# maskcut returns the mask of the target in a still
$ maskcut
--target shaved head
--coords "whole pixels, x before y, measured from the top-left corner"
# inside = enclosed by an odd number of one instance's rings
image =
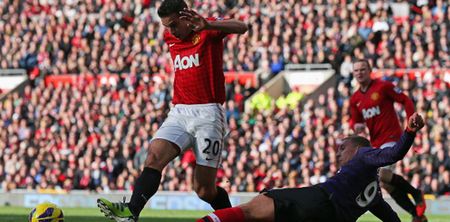
[[[344,141],[348,141],[349,142],[353,145],[358,148],[361,147],[371,147],[371,144],[369,140],[361,136],[350,136],[346,138],[345,137]]]

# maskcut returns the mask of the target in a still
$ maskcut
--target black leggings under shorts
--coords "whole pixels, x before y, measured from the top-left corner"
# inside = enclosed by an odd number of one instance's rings
[[[276,189],[270,190],[262,194],[274,199],[275,215],[275,222],[328,222],[337,221],[335,208],[329,197],[328,193],[319,186],[310,186],[312,187],[298,188]]]

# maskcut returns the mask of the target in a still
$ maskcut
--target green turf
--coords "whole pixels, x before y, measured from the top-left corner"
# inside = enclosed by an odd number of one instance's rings
[[[172,211],[150,210],[144,210],[139,222],[179,222],[192,221],[205,215],[209,212],[205,211]],[[103,217],[99,210],[94,208],[65,208],[63,210],[65,214],[65,222],[108,222],[109,220]],[[14,207],[0,207],[0,222],[19,222],[26,221],[28,214],[31,209]],[[443,222],[450,221],[450,215],[428,215],[429,221],[436,222]],[[370,214],[366,214],[357,222],[372,222],[379,221]],[[404,221],[411,221],[410,217],[403,214],[401,218]]]

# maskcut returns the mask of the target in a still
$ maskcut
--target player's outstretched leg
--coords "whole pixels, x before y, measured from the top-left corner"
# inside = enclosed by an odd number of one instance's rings
[[[423,194],[421,190],[415,188],[409,183],[401,176],[393,173],[392,177],[391,184],[397,188],[401,188],[404,192],[411,194],[414,199],[415,203],[415,207],[416,215],[417,217],[422,218],[426,209],[426,203]]]
[[[383,187],[387,190],[393,199],[405,210],[410,213],[413,217],[413,221],[420,219],[426,221],[424,214],[426,208],[426,204],[421,191],[415,188],[409,183],[401,176],[393,173],[390,169],[382,168],[380,171],[380,179],[383,183]],[[408,193],[412,195],[416,204],[415,204],[408,198]]]
[[[397,204],[414,217],[416,217],[417,216],[415,206],[411,201],[408,196],[407,193],[397,187],[396,188],[386,189],[390,195],[394,200]],[[386,187],[386,185],[383,185],[383,187]]]
[[[229,208],[218,210],[196,221],[197,222],[241,222],[248,221],[246,222],[257,221],[274,221],[275,214],[274,211],[274,203],[273,199],[264,195],[259,195],[253,199],[249,202],[245,204],[241,205],[237,207]]]
[[[113,203],[103,198],[97,199],[98,206],[105,216],[118,222],[132,222],[137,221],[140,213],[149,199],[155,194],[159,186],[161,178],[161,172],[164,167],[180,153],[179,148],[174,144],[162,139],[155,139],[151,144],[146,160],[144,169],[135,184],[133,193],[129,203],[121,202],[117,202]]]
[[[214,212],[202,218],[197,220],[196,222],[242,222],[246,221],[244,213],[241,207],[237,206],[239,207],[228,208],[214,211]]]
[[[228,194],[222,187],[215,185],[217,169],[212,167],[198,165],[195,167],[194,178],[194,189],[199,197],[203,200],[211,205],[213,209],[217,210],[231,207],[231,205]]]

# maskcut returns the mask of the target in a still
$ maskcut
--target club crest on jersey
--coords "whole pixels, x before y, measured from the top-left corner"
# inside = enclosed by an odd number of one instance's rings
[[[199,43],[200,39],[200,35],[199,34],[195,34],[192,39],[192,44],[195,45]]]
[[[177,55],[174,60],[174,67],[175,71],[179,70],[183,70],[191,68],[195,66],[196,67],[200,66],[199,61],[199,56],[197,52],[196,54],[192,55],[185,56],[181,57],[180,55]]]
[[[378,92],[375,92],[371,94],[371,99],[375,101],[378,100],[380,96]]]
[[[380,115],[381,113],[379,106],[375,106],[377,107],[373,107],[365,109],[362,110],[363,118],[366,120],[371,118],[377,115]]]

